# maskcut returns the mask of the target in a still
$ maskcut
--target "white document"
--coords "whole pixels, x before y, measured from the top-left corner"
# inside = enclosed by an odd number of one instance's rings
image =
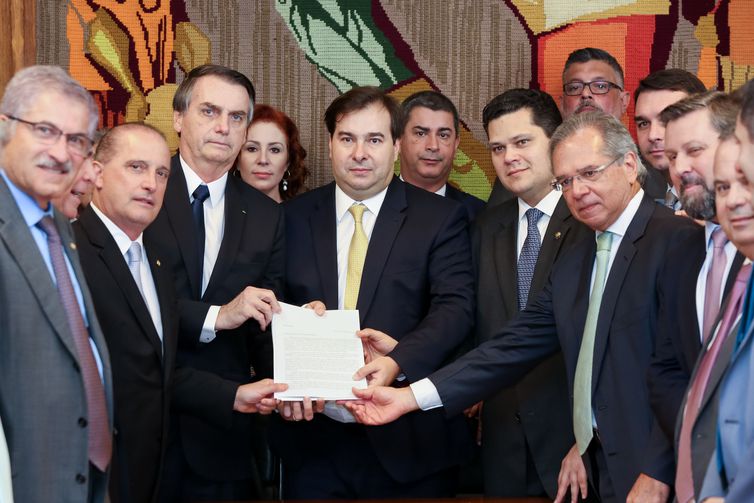
[[[274,382],[285,383],[289,385],[288,391],[275,393],[275,398],[286,401],[297,401],[306,397],[330,400],[347,400],[356,398],[351,391],[352,387],[367,388],[366,379],[354,381],[353,374],[364,365],[363,345],[355,333],[360,329],[358,310],[333,310],[320,317],[311,309],[280,303],[281,313],[273,315],[272,328],[274,359]]]

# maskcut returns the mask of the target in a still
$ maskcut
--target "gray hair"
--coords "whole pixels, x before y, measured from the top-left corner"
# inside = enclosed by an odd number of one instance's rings
[[[86,107],[89,117],[89,123],[86,133],[90,138],[94,136],[99,120],[99,111],[90,93],[69,75],[65,70],[58,66],[34,65],[23,69],[17,72],[7,84],[0,106],[0,113],[22,118],[33,105],[40,95],[50,91],[56,92],[64,96],[78,101]],[[0,145],[4,145],[8,140],[15,127],[15,121],[5,121],[0,124]]]
[[[549,150],[551,161],[554,152],[558,145],[578,132],[584,129],[591,128],[599,132],[603,141],[602,153],[611,158],[617,158],[631,152],[635,155],[637,166],[637,179],[642,184],[647,175],[647,171],[641,160],[636,146],[630,134],[623,124],[613,116],[600,111],[592,111],[573,115],[559,126],[553,134],[550,141]]]

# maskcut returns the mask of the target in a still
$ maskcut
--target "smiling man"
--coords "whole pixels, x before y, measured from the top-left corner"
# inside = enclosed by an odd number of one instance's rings
[[[472,221],[484,207],[483,201],[452,186],[448,182],[456,152],[460,142],[459,119],[456,107],[446,96],[434,91],[421,91],[406,98],[401,105],[403,121],[400,150],[401,179],[411,184],[457,201],[464,205]]]
[[[195,402],[174,403],[173,425],[163,481],[163,497],[168,501],[201,499],[242,500],[254,497],[254,443],[265,444],[254,425],[255,419],[236,410],[239,386],[271,374],[271,341],[268,327],[283,280],[283,217],[281,207],[265,195],[228,173],[244,143],[254,104],[254,88],[248,78],[235,70],[216,65],[202,65],[192,70],[179,86],[173,99],[174,127],[180,136],[178,153],[172,158],[163,207],[156,220],[145,232],[146,245],[152,247],[174,274],[180,319],[180,340],[176,364],[210,372],[222,378],[222,385],[197,389]],[[214,400],[215,422],[202,421],[200,405]]]
[[[466,212],[460,204],[400,181],[393,173],[393,164],[399,152],[401,115],[397,102],[375,87],[359,87],[349,91],[332,101],[324,117],[330,137],[329,151],[335,183],[310,191],[286,203],[286,301],[300,305],[317,299],[331,309],[358,309],[364,332],[385,332],[399,342],[392,352],[379,360],[384,369],[375,383],[398,386],[421,379],[440,366],[469,333],[473,322],[474,296]],[[310,422],[276,422],[272,440],[284,463],[284,499],[453,497],[459,465],[468,457],[472,443],[462,416],[447,419],[438,412],[413,414],[384,429],[339,423],[353,419],[332,404]]]
[[[369,424],[384,424],[412,410],[442,407],[449,416],[505,386],[513,384],[537,363],[562,348],[571,394],[577,452],[582,455],[588,471],[590,485],[569,481],[572,499],[595,490],[603,502],[626,501],[629,494],[638,501],[666,501],[673,475],[666,454],[656,458],[651,451],[650,428],[653,419],[645,383],[646,365],[654,348],[657,280],[668,247],[696,225],[673,214],[644,195],[636,178],[643,168],[630,133],[614,118],[600,112],[576,115],[562,124],[554,133],[550,143],[550,152],[556,183],[574,216],[594,231],[560,255],[541,294],[492,339],[424,380],[402,389],[375,387],[356,392],[364,401],[348,406],[359,420]]]

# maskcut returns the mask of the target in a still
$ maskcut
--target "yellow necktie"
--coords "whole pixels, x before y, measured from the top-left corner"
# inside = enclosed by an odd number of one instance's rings
[[[356,308],[363,268],[368,246],[368,240],[362,225],[362,219],[365,208],[364,204],[358,203],[350,207],[349,212],[353,215],[355,226],[349,249],[345,291],[344,298],[344,308],[350,310]]]

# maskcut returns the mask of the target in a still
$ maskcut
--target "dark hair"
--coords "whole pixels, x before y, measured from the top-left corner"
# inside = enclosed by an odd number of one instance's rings
[[[524,108],[529,109],[532,116],[532,122],[543,130],[549,139],[555,130],[562,122],[562,117],[558,107],[553,98],[548,94],[542,91],[529,89],[518,88],[506,91],[492,99],[484,108],[482,114],[484,130],[488,133],[488,128],[491,121]]]
[[[577,49],[570,53],[565,63],[563,71],[563,78],[571,65],[577,63],[586,63],[595,60],[604,62],[611,66],[618,76],[619,80],[616,84],[622,87],[624,86],[624,75],[622,67],[614,57],[608,52],[602,49],[587,47],[578,49]]]
[[[288,177],[284,176],[279,183],[278,187],[281,198],[284,201],[292,198],[305,190],[305,183],[310,171],[306,168],[304,161],[307,155],[306,151],[300,143],[300,137],[298,128],[291,118],[281,111],[269,105],[263,104],[255,105],[253,118],[249,128],[255,123],[270,123],[276,125],[284,134],[286,138],[289,165],[287,169]],[[288,187],[286,191],[282,190],[283,179],[287,181]]]
[[[206,76],[215,76],[230,84],[241,86],[246,90],[250,100],[247,121],[251,121],[252,113],[255,100],[255,91],[252,83],[246,76],[235,70],[220,65],[206,64],[197,67],[190,71],[186,77],[181,83],[175,93],[173,99],[173,110],[177,112],[184,112],[188,109],[193,88],[199,79]]]
[[[713,127],[720,137],[729,136],[735,130],[735,122],[739,107],[739,100],[733,96],[713,90],[687,97],[665,108],[660,115],[660,121],[665,125],[686,115],[699,110],[708,109],[710,114],[710,122]]]
[[[419,107],[427,108],[433,111],[444,111],[452,114],[456,136],[459,134],[459,115],[457,109],[451,100],[441,93],[434,91],[421,91],[411,95],[401,103],[402,119],[401,131],[405,130],[411,112],[414,108]]]
[[[640,81],[634,93],[634,102],[638,101],[638,98],[641,93],[647,91],[659,91],[663,90],[684,92],[689,95],[705,92],[707,89],[701,80],[697,76],[685,70],[672,68],[659,70],[650,74]]]
[[[335,99],[328,107],[325,113],[325,123],[331,138],[334,133],[338,121],[345,115],[352,112],[362,110],[373,104],[377,104],[382,106],[389,112],[391,123],[391,132],[393,143],[401,136],[401,109],[397,102],[377,87],[366,86],[364,87],[355,87]]]
[[[118,144],[121,134],[135,130],[145,130],[150,131],[157,135],[165,141],[165,136],[160,130],[148,124],[141,122],[131,122],[118,125],[105,131],[99,139],[94,155],[94,160],[104,164],[108,163],[115,155],[118,149]]]
[[[737,92],[742,99],[740,115],[740,119],[743,125],[746,127],[750,140],[754,139],[754,78],[745,83]]]

